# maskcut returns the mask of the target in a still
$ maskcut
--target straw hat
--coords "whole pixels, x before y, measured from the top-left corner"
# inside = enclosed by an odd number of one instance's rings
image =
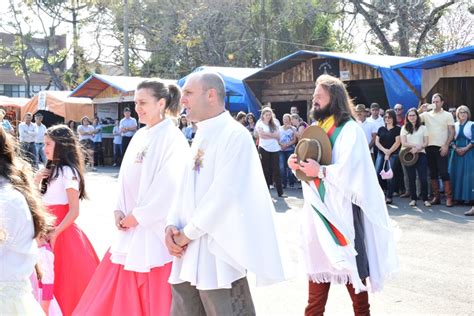
[[[417,161],[419,156],[418,153],[413,154],[412,152],[411,154],[410,148],[405,148],[401,150],[399,154],[399,158],[401,163],[406,166],[411,166],[415,164],[416,164]]]
[[[297,156],[298,162],[307,160],[308,159],[312,159],[323,165],[328,165],[331,163],[332,155],[332,147],[329,138],[324,130],[317,126],[311,126],[305,129],[295,149],[295,153]],[[303,181],[312,181],[317,177],[309,177],[300,170],[296,170],[295,174],[297,178]]]

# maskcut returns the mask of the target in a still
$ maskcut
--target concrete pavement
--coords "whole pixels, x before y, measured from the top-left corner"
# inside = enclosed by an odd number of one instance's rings
[[[458,206],[451,208],[436,206],[429,208],[421,206],[414,208],[408,206],[409,199],[394,198],[394,204],[389,206],[390,217],[397,223],[400,232],[397,248],[400,264],[400,274],[386,283],[384,292],[369,295],[373,315],[474,315],[474,218],[462,215],[469,206]],[[282,248],[284,262],[289,274],[289,279],[279,284],[265,287],[255,287],[254,278],[250,275],[249,279],[258,315],[302,315],[306,304],[307,296],[307,283],[301,258],[299,252],[299,217],[302,204],[301,190],[294,189],[285,191],[289,198],[282,199],[276,198],[276,193],[272,192],[276,208],[275,221]],[[115,229],[113,217],[118,169],[108,168],[99,168],[99,172],[89,172],[86,177],[89,199],[81,202],[81,214],[77,222],[82,229],[87,233],[100,257],[105,253],[114,235]],[[331,288],[327,308],[327,315],[352,315],[352,310],[350,298],[344,286],[336,285]]]

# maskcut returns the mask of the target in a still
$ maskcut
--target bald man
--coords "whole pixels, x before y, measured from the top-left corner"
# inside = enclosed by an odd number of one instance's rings
[[[222,79],[217,73],[197,73],[189,76],[183,88],[181,101],[186,109],[188,121],[197,122],[198,127],[191,149],[192,153],[185,168],[187,169],[186,188],[183,193],[182,205],[169,215],[166,231],[166,244],[170,253],[175,256],[169,281],[172,286],[173,297],[170,315],[254,315],[255,311],[246,276],[248,271],[255,274],[258,284],[269,284],[283,280],[282,266],[273,221],[274,206],[267,188],[257,151],[252,138],[244,126],[234,120],[225,109],[225,87]]]

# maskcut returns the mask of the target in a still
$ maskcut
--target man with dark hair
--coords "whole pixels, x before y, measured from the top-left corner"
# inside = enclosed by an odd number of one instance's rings
[[[323,315],[331,284],[345,284],[352,300],[355,315],[370,315],[367,287],[374,291],[381,290],[385,279],[398,269],[398,265],[393,236],[383,193],[379,186],[363,130],[351,117],[351,102],[344,85],[339,79],[328,75],[322,75],[317,79],[313,99],[312,115],[317,125],[327,133],[332,146],[332,163],[328,165],[321,165],[314,160],[299,161],[295,153],[289,158],[288,163],[292,171],[300,170],[312,180],[302,182],[305,203],[303,207],[304,217],[302,232],[304,256],[309,282],[309,295],[308,304],[305,311],[306,315]],[[365,283],[368,277],[370,286]]]
[[[455,134],[454,127],[454,120],[451,114],[443,110],[444,99],[441,94],[435,93],[432,97],[432,102],[435,106],[433,111],[423,113],[419,116],[427,128],[428,136],[428,145],[426,149],[430,174],[433,198],[430,203],[433,205],[440,204],[439,178],[443,181],[446,197],[446,206],[450,207],[453,206],[452,194],[450,178],[448,171],[448,151]]]
[[[46,155],[44,149],[44,136],[46,132],[46,127],[43,123],[42,125],[43,115],[39,112],[35,114],[35,123],[37,131],[35,142],[36,152],[36,165],[37,167],[41,159],[42,165],[46,165],[47,161]]]
[[[214,73],[194,73],[188,77],[183,88],[181,102],[186,109],[188,120],[197,122],[198,128],[191,147],[192,156],[185,167],[188,173],[182,201],[183,205],[173,210],[169,215],[166,231],[165,241],[170,253],[175,256],[169,281],[172,286],[172,297],[171,316],[197,315],[256,315],[246,276],[248,272],[255,274],[259,284],[268,284],[284,280],[272,215],[274,207],[266,185],[258,154],[251,136],[245,127],[233,119],[225,109],[225,87],[221,77]],[[251,175],[252,181],[247,181],[247,176]]]
[[[137,122],[135,118],[131,117],[131,113],[130,108],[126,107],[123,112],[124,116],[121,120],[119,124],[120,130],[122,134],[122,157],[124,157],[126,151],[131,140],[133,136],[137,130],[138,126]]]

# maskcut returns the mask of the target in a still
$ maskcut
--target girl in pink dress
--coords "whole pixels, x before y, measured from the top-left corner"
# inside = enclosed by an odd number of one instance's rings
[[[135,134],[128,147],[121,166],[118,183],[118,197],[115,209],[115,224],[117,228],[117,235],[109,251],[100,264],[73,315],[101,316],[106,315],[169,315],[171,300],[171,290],[168,280],[171,269],[172,258],[164,243],[164,232],[168,213],[176,207],[181,196],[185,162],[189,152],[189,146],[183,134],[168,115],[176,116],[179,112],[180,90],[173,84],[167,85],[160,81],[145,81],[138,85],[135,94],[136,111],[141,123],[147,124]]]
[[[49,240],[54,253],[54,295],[58,302],[64,316],[71,315],[94,272],[99,262],[98,258],[90,242],[85,234],[74,222],[79,215],[79,200],[86,197],[83,169],[84,171],[83,158],[78,143],[71,129],[65,125],[56,125],[47,130],[44,138],[45,142],[45,151],[47,159],[52,162],[51,169],[43,169],[39,171],[36,180],[42,183],[43,202],[51,213],[56,216],[55,228],[49,235]]]

